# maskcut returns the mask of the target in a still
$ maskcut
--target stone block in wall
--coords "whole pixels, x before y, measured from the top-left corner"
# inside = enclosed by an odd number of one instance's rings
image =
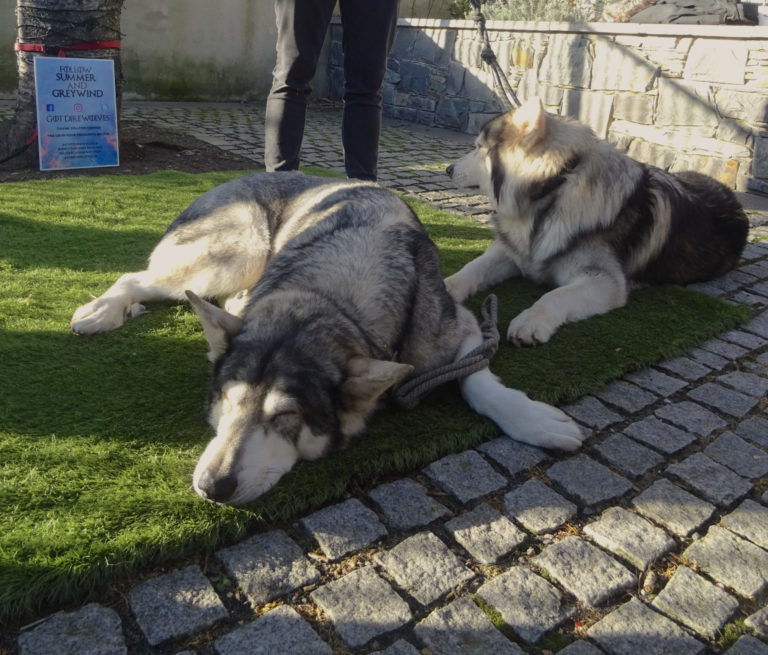
[[[754,155],[752,165],[752,173],[755,178],[768,178],[768,133],[761,133],[756,137],[754,147]]]
[[[656,100],[656,96],[648,94],[632,93],[617,93],[614,97],[613,115],[615,119],[619,119],[642,124],[652,124],[654,119],[654,112]]]
[[[468,116],[468,121],[466,131],[468,133],[474,135],[478,134],[484,125],[489,121],[498,116],[498,112],[487,113],[483,112],[470,112]]]
[[[418,115],[418,110],[412,108],[402,107],[391,105],[383,105],[383,114],[388,117],[411,122],[416,122]]]
[[[546,53],[542,60],[538,76],[539,81],[543,83],[558,86],[589,88],[590,84],[592,65],[592,57],[589,52],[589,40],[583,36],[576,34],[553,34],[549,40]]]
[[[435,125],[450,128],[461,130],[465,130],[467,125],[469,109],[469,100],[462,98],[443,98],[438,101],[435,113]]]
[[[406,101],[405,106],[420,110],[426,111],[434,113],[438,101],[435,98],[415,95],[410,95]]]
[[[606,138],[610,121],[614,95],[595,91],[587,91],[576,89],[566,89],[564,93],[561,114],[577,120],[589,126],[599,138]]]
[[[343,52],[342,45],[340,40],[331,40],[328,51],[329,63],[329,67],[343,67]]]
[[[751,146],[753,135],[753,131],[750,126],[740,121],[728,118],[722,118],[718,127],[715,136],[717,140],[723,141],[740,145],[747,147]]]
[[[494,87],[494,79],[491,72],[480,69],[467,70],[464,76],[464,83],[462,96],[474,101],[489,102],[496,102],[496,97]]]
[[[521,101],[536,96],[541,98],[544,105],[551,107],[559,107],[562,103],[564,91],[562,87],[553,86],[545,83],[540,83],[537,78],[537,74],[535,70],[529,68],[522,76],[517,88],[517,93]]]
[[[669,148],[652,143],[639,139],[633,139],[630,144],[627,150],[627,154],[634,159],[657,167],[666,170],[671,167],[675,159],[675,151]]]
[[[659,74],[659,67],[649,62],[627,48],[606,38],[600,38],[595,41],[594,48],[594,59],[592,67],[591,88],[595,90],[609,90],[643,92],[649,90],[654,84],[656,78]]]
[[[685,62],[693,40],[688,37],[662,36],[631,36],[617,35],[616,43],[624,46],[632,51],[640,58],[647,61],[651,64],[659,67],[663,74],[669,77],[681,77],[683,73]]]
[[[417,115],[416,122],[422,125],[432,126],[434,123],[434,117],[435,115],[433,111],[421,110],[417,110]]]
[[[482,50],[482,45],[479,40],[473,36],[470,37],[458,35],[454,47],[454,60],[462,64],[467,67],[474,68],[479,68],[482,64],[481,52]]]
[[[743,84],[745,79],[745,70],[748,52],[748,45],[746,41],[722,39],[713,44],[712,39],[694,39],[685,65],[684,74],[685,79],[726,84]]]
[[[745,92],[727,88],[721,88],[716,91],[715,98],[716,108],[722,116],[745,121],[749,123],[768,123],[768,97],[765,93],[753,92]]]
[[[656,116],[656,124],[663,126],[701,126],[710,127],[713,132],[718,122],[718,116],[714,108],[714,99],[710,96],[710,86],[704,83],[688,82],[661,77],[658,81],[658,96]]]
[[[443,67],[447,66],[451,59],[456,38],[456,31],[443,28],[425,28],[416,31],[416,36],[412,43],[409,55],[410,58]]]
[[[670,168],[671,172],[689,171],[691,170],[708,175],[718,180],[730,188],[735,188],[736,186],[739,169],[739,162],[732,159],[723,159],[678,153],[673,164]]]
[[[400,65],[400,88],[405,91],[418,94],[427,94],[430,88],[431,81],[430,74],[430,68],[425,64],[412,61],[401,60]]]
[[[466,74],[466,70],[465,66],[458,62],[453,61],[449,63],[447,70],[447,76],[445,88],[446,95],[462,95],[464,84],[464,79]]]

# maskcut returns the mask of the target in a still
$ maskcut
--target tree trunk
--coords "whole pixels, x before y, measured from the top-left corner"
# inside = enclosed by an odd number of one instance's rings
[[[8,168],[28,167],[38,160],[33,138],[36,126],[36,115],[33,59],[37,55],[57,56],[61,47],[87,43],[121,40],[120,25],[121,11],[124,0],[17,0],[16,12],[17,26],[17,42],[23,44],[40,44],[46,47],[45,53],[17,51],[18,86],[15,112],[9,124],[0,127],[0,167]],[[114,59],[115,64],[117,106],[119,111],[121,95],[121,70],[119,48],[102,48],[81,50],[65,50],[65,57]]]

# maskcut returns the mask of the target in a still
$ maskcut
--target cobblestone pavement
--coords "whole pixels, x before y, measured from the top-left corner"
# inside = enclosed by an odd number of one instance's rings
[[[521,653],[683,655],[711,652],[738,655],[768,654],[768,243],[750,243],[738,270],[699,289],[706,293],[745,302],[757,310],[752,322],[706,343],[686,355],[634,373],[564,408],[592,435],[578,455],[557,455],[500,437],[471,450],[446,457],[409,476],[305,516],[293,524],[254,535],[201,560],[135,584],[122,604],[93,603],[53,616],[22,631],[16,640],[22,655],[142,653],[222,655],[241,653],[435,655]],[[470,136],[388,121],[382,136],[381,183],[482,221],[489,211],[483,199],[452,191],[441,170],[468,147]],[[257,105],[127,104],[126,117],[178,129],[258,161],[261,155],[263,108]],[[303,162],[341,169],[338,111],[310,112]],[[753,237],[768,237],[766,216],[758,199],[744,198],[754,222]]]

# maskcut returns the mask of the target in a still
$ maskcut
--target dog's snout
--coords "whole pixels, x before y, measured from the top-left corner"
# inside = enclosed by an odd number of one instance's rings
[[[451,179],[453,176],[454,168],[454,164],[450,164],[446,169],[446,173]]]
[[[201,493],[209,500],[214,502],[225,503],[233,496],[237,487],[237,478],[234,474],[221,477],[214,477],[208,471],[204,471],[200,476],[197,482],[197,486]]]

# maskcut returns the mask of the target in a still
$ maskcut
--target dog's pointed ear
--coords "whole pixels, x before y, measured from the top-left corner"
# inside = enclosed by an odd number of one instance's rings
[[[214,362],[227,348],[231,337],[242,329],[243,323],[242,319],[202,299],[189,289],[185,291],[193,309],[200,319],[209,347],[208,359]]]
[[[379,360],[360,356],[352,358],[348,364],[348,377],[342,386],[342,392],[346,395],[362,402],[373,402],[388,389],[411,373],[414,369],[412,365],[383,360]]]
[[[544,136],[546,123],[546,113],[541,98],[537,97],[532,97],[524,102],[520,107],[513,111],[511,118],[513,124],[521,135],[532,140],[537,140]]]

